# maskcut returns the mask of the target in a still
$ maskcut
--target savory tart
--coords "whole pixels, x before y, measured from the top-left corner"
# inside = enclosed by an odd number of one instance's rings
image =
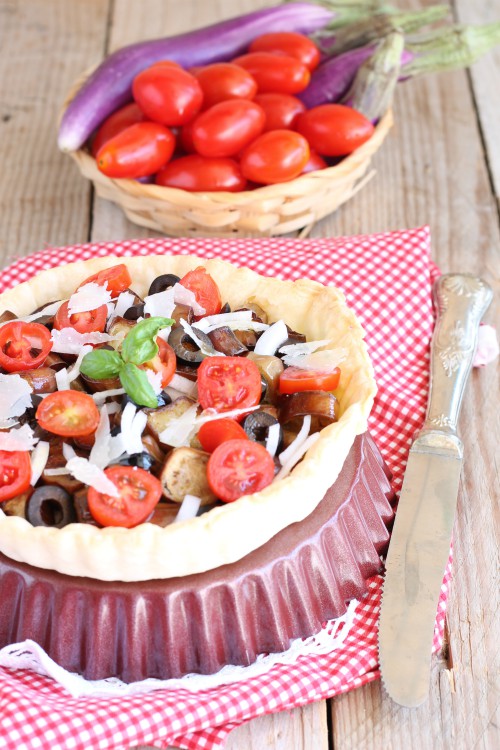
[[[55,388],[40,394],[36,412],[39,426],[49,431],[48,442],[65,441],[64,429],[52,425],[51,401],[59,406],[69,392],[73,411],[81,400],[80,417],[90,423],[79,433],[69,433],[84,442],[91,430],[95,454],[99,453],[103,431],[108,442],[111,434],[104,423],[111,416],[118,425],[126,410],[128,424],[138,415],[167,453],[159,478],[153,476],[150,484],[172,503],[181,503],[186,495],[197,497],[205,512],[164,526],[154,521],[157,500],[151,504],[152,517],[141,518],[131,528],[113,521],[113,504],[101,485],[87,478],[89,507],[104,506],[104,515],[92,511],[92,523],[71,522],[61,527],[31,524],[27,518],[4,513],[0,503],[0,552],[15,560],[70,575],[113,581],[142,581],[191,575],[232,563],[260,547],[281,530],[307,517],[316,507],[338,475],[357,434],[365,432],[375,392],[373,373],[360,326],[339,290],[304,279],[294,282],[268,278],[225,262],[186,256],[154,256],[146,258],[102,258],[70,264],[45,272],[1,295],[0,360],[4,395],[12,372],[1,363],[12,352],[5,333],[16,319],[44,320],[37,311],[54,314],[53,329],[59,330],[59,343],[78,316],[72,304],[79,288],[91,296],[81,303],[84,316],[106,304],[104,338],[93,340],[71,365],[58,371]],[[238,390],[233,381],[233,372],[246,371],[245,389],[257,370],[258,357],[274,356],[270,351],[292,364],[270,405],[279,409],[274,421],[290,427],[288,439],[294,461],[283,459],[284,452],[272,459],[273,452],[254,439],[259,480],[234,494],[231,482],[219,481],[228,445],[245,442],[237,434],[213,449],[213,430],[200,430],[225,415],[239,428],[258,412],[273,412],[260,403],[261,393],[251,402],[232,402],[228,393]],[[331,364],[338,358],[340,371],[335,383],[326,380],[319,388],[335,406],[335,416],[325,420],[298,419],[308,411],[291,408],[296,392],[291,371],[305,357],[316,354]],[[131,384],[126,370],[130,363],[146,361],[133,353],[149,349],[157,334],[154,360],[163,340],[170,343],[175,330],[177,346],[202,351],[196,375],[166,374],[168,358],[161,356],[161,367],[151,367],[147,378]],[[198,294],[176,297],[176,315],[170,320],[161,301],[166,288],[152,293],[152,284],[165,275],[173,275],[190,291],[189,280],[195,272],[214,281],[224,308],[209,309],[211,302]],[[159,426],[154,422],[161,410],[148,401],[156,377],[158,399],[165,378],[176,377],[167,384],[181,389],[174,400],[180,422]],[[90,305],[95,286],[113,287],[108,269],[127,266],[128,290],[117,289],[105,303],[98,295]],[[258,334],[237,358],[216,333],[224,328],[236,333],[244,329]],[[125,309],[126,333],[116,328],[121,294],[129,294],[127,305],[137,308],[135,319]],[[214,467],[216,454],[220,464],[208,483],[191,481],[203,464]],[[26,355],[34,370],[47,343],[43,334]],[[76,461],[88,467],[89,462],[71,446],[63,446],[67,466]],[[94,382],[119,373],[123,389],[107,388]],[[2,428],[12,434],[19,425],[4,409]],[[76,371],[94,383],[90,394],[77,386]],[[110,482],[120,469],[115,463],[103,469]],[[198,428],[194,438],[186,427],[191,415]],[[188,437],[183,441],[174,437],[179,423]],[[190,317],[180,318],[178,307],[188,308]],[[315,381],[306,381],[306,388],[315,389]],[[136,476],[148,470],[134,466]],[[108,416],[104,403],[114,403]],[[123,408],[123,391],[130,404]],[[190,481],[178,480],[183,471]],[[214,391],[214,369],[219,382]]]

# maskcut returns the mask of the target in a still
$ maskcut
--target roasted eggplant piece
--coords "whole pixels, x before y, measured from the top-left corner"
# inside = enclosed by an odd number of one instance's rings
[[[250,351],[247,357],[255,362],[262,376],[267,383],[267,390],[265,396],[265,400],[270,403],[276,403],[278,399],[278,392],[279,378],[284,369],[284,366],[280,358],[272,355],[260,355]]]
[[[297,332],[292,329],[287,325],[288,338],[280,346],[285,346],[294,345],[300,343],[306,343],[306,337],[304,334]]]
[[[49,367],[56,372],[66,367],[66,363],[58,353],[50,352],[44,362],[44,367]]]
[[[160,478],[166,498],[180,504],[187,493],[200,497],[202,505],[212,504],[217,500],[208,483],[206,469],[210,454],[188,447],[180,447],[172,450],[165,462]]]
[[[120,350],[124,339],[126,336],[135,325],[135,321],[125,319],[125,318],[118,316],[112,323],[108,331],[110,335],[118,339],[110,342],[111,346],[116,350]]]
[[[33,491],[26,506],[26,519],[34,526],[45,526],[57,528],[61,528],[76,521],[77,517],[74,506],[71,494],[59,486],[42,486]]]
[[[281,397],[280,406],[280,423],[291,428],[291,423],[299,417],[307,415],[311,415],[312,419],[311,424],[311,432],[317,431],[330,424],[338,420],[338,400],[333,394],[325,391],[303,391]]]
[[[26,505],[33,490],[31,488],[25,492],[2,502],[1,509],[6,515],[17,516],[24,518],[26,518]]]
[[[154,279],[149,288],[148,292],[148,296],[154,294],[162,292],[169,288],[170,288],[180,281],[180,277],[174,274],[162,274]]]
[[[88,487],[84,487],[74,493],[73,500],[75,511],[77,518],[77,522],[90,524],[97,526],[97,523],[90,512],[88,504]]]
[[[5,310],[0,316],[0,325],[10,321],[12,320],[16,320],[18,317],[16,314],[9,310]]]
[[[248,352],[248,348],[242,344],[240,340],[235,335],[231,329],[227,326],[222,326],[207,334],[215,350],[229,356],[238,356]]]
[[[151,516],[146,520],[150,523],[163,527],[165,527],[172,523],[177,515],[179,508],[178,504],[160,501],[155,507]]]
[[[180,397],[163,407],[152,409],[143,409],[147,415],[147,422],[146,431],[150,434],[157,440],[159,440],[159,436],[168,426],[173,421],[177,419],[195,403],[187,397]]]
[[[31,387],[34,393],[51,393],[57,391],[57,386],[55,372],[52,368],[44,366],[36,369],[25,370],[18,373]]]
[[[184,320],[191,325],[194,319],[194,315],[193,310],[190,306],[182,304],[177,304],[174,308],[170,316],[170,318],[174,320],[176,325],[180,325],[180,320]]]

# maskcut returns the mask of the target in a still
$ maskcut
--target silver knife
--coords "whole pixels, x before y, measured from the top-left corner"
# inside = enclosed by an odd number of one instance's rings
[[[442,580],[448,559],[463,457],[463,445],[457,434],[457,422],[463,395],[476,347],[479,324],[492,299],[492,289],[481,279],[466,274],[450,274],[439,277],[433,289],[437,318],[431,345],[431,373],[426,417],[423,427],[415,436],[410,451],[387,557],[379,624],[379,659],[383,684],[392,699],[403,706],[414,707],[421,705],[428,695],[434,625]]]

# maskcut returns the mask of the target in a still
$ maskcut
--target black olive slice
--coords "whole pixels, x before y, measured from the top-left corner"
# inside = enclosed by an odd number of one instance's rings
[[[155,459],[150,453],[143,451],[144,452],[132,454],[125,456],[118,461],[118,465],[132,466],[136,466],[147,471],[151,471],[155,463]]]
[[[135,304],[130,307],[123,313],[123,317],[127,320],[138,320],[138,318],[144,316],[144,302],[139,303]]]
[[[181,326],[177,326],[172,329],[168,338],[168,342],[180,359],[193,365],[200,364],[202,360],[217,353],[213,346],[209,337],[202,331],[193,327],[193,330],[198,339],[204,344],[205,351],[202,351],[185,330]]]
[[[269,430],[272,425],[279,424],[279,421],[274,416],[267,412],[262,410],[258,410],[249,414],[245,419],[243,423],[244,430],[251,440],[265,445]],[[280,434],[278,446],[281,444],[283,437],[281,426],[280,427]]]
[[[173,286],[180,281],[180,277],[173,274],[164,274],[155,278],[149,287],[148,296],[154,294],[159,293]]]
[[[49,485],[36,488],[30,497],[26,507],[26,519],[34,526],[42,526],[60,528],[76,521],[76,513],[71,495],[61,487],[54,485]]]

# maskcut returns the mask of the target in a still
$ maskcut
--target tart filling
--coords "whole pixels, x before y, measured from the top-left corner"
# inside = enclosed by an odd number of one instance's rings
[[[222,298],[232,311],[251,305],[263,311],[270,322],[276,321],[306,335],[307,341],[326,341],[323,351],[341,348],[345,351],[340,382],[335,391],[339,406],[338,421],[323,427],[302,458],[285,477],[278,477],[262,489],[211,509],[199,516],[162,527],[152,523],[142,523],[132,528],[109,526],[104,528],[82,523],[70,523],[62,528],[33,526],[25,519],[0,513],[0,551],[18,561],[72,575],[107,580],[135,581],[184,576],[212,569],[237,560],[261,546],[282,529],[310,514],[336,479],[356,435],[365,431],[375,391],[372,369],[363,340],[362,329],[339,291],[308,280],[292,282],[263,277],[247,269],[237,268],[228,263],[215,260],[204,261],[191,256],[155,256],[146,258],[120,259],[110,257],[72,264],[48,271],[0,296],[0,313],[7,309],[19,317],[30,316],[37,309],[52,302],[72,298],[70,313],[78,313],[75,289],[92,275],[125,261],[132,279],[131,289],[141,298],[145,297],[152,282],[163,273],[182,277],[202,265],[216,282]],[[261,337],[264,351],[274,341],[282,341],[283,334],[277,323],[268,327]],[[200,329],[212,332],[213,320],[209,314],[201,318]],[[153,298],[146,314],[156,314]]]

